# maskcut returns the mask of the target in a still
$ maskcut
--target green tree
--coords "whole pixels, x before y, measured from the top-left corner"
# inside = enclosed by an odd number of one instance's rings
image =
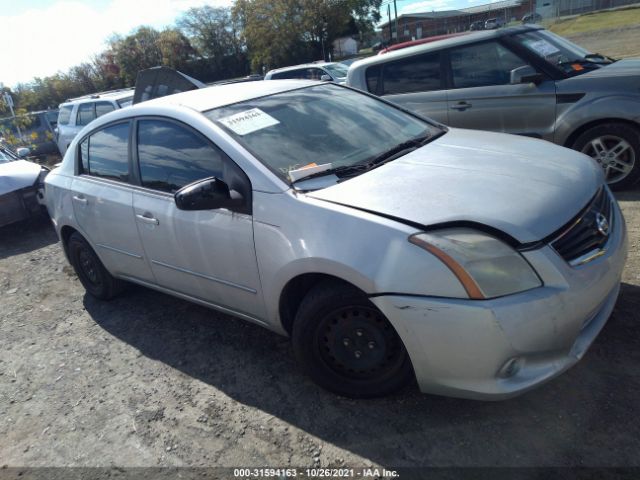
[[[326,55],[333,40],[353,29],[354,23],[357,29],[370,29],[379,18],[379,8],[382,0],[237,0],[234,9],[234,13],[243,29],[243,36],[247,46],[253,69],[258,70],[263,66],[271,68],[322,58],[323,47]]]
[[[150,27],[142,26],[126,37],[115,36],[110,39],[110,47],[113,51],[115,55],[115,62],[118,66],[120,70],[119,74],[125,85],[134,85],[138,71],[160,65],[162,64],[162,52],[159,45],[160,32]]]
[[[209,80],[232,77],[246,74],[248,70],[247,60],[244,46],[236,17],[232,15],[232,11],[227,8],[217,8],[209,6],[190,8],[176,22],[177,26],[189,39],[196,52],[198,60],[193,64],[191,73],[198,78]]]

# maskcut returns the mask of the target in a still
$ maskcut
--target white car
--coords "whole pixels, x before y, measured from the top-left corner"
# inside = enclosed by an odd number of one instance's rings
[[[44,208],[44,202],[43,181],[49,171],[46,167],[37,164],[20,158],[17,153],[0,143],[0,228],[13,223],[29,218],[42,212]]]
[[[56,138],[56,142],[61,155],[64,155],[69,145],[81,129],[95,119],[114,110],[130,106],[132,103],[134,92],[132,88],[93,94],[71,99],[59,105],[57,125],[54,131]]]
[[[541,140],[480,131],[448,129],[377,98],[333,83],[286,80],[231,84],[167,96],[104,115],[82,131],[72,143],[62,163],[46,179],[46,201],[64,250],[88,293],[103,300],[116,296],[124,281],[133,282],[237,316],[291,337],[299,366],[320,385],[344,396],[363,397],[388,394],[415,378],[422,391],[463,397],[497,399],[520,394],[562,373],[582,357],[605,324],[616,302],[627,249],[625,222],[599,168],[588,156]]]

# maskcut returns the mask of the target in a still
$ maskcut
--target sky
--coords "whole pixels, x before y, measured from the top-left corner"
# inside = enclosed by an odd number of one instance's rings
[[[149,25],[158,29],[172,25],[180,14],[190,8],[208,4],[214,6],[230,6],[234,0],[0,0],[0,49],[2,53],[0,65],[0,83],[13,88],[19,82],[26,83],[37,77],[43,77],[66,71],[71,67],[90,60],[92,56],[104,50],[108,38],[115,33],[126,35],[140,25]],[[397,0],[398,15],[411,12],[454,9],[487,3],[491,0]],[[387,3],[391,1],[393,16],[393,0],[383,0],[383,21],[387,20]]]

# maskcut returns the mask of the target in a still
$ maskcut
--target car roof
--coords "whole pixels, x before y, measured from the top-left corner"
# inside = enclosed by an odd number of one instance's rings
[[[350,70],[357,70],[364,67],[388,62],[395,59],[401,59],[422,53],[426,53],[443,49],[462,45],[473,44],[481,41],[534,30],[542,30],[544,27],[527,25],[511,27],[496,30],[476,31],[467,34],[435,41],[429,43],[408,47],[380,55],[372,56],[354,63],[350,66]]]
[[[304,68],[321,67],[329,65],[332,65],[336,63],[341,63],[339,62],[325,62],[319,61],[321,62],[313,62],[291,66],[270,70],[268,74],[283,72],[300,69]]]
[[[212,86],[166,96],[143,102],[126,109],[132,113],[139,107],[150,106],[183,106],[201,112],[253,99],[293,90],[300,88],[327,83],[318,81],[304,80],[278,80],[277,82],[265,81],[245,82]]]
[[[99,93],[91,94],[66,100],[60,104],[60,107],[65,106],[71,104],[91,102],[102,100],[117,100],[131,96],[135,93],[133,88],[128,88],[115,91],[110,91]]]

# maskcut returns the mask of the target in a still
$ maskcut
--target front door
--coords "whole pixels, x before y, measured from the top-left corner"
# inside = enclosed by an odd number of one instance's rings
[[[133,200],[132,187],[129,183],[130,177],[128,149],[130,121],[105,127],[80,142],[80,161],[78,167],[80,175],[74,177],[72,185],[72,198],[74,214],[83,234],[92,245],[108,270],[116,276],[125,276],[149,282],[154,281],[151,271],[147,264],[133,215],[132,204]]]
[[[253,225],[251,213],[251,187],[248,179],[236,164],[206,138],[189,127],[169,120],[155,118],[138,120],[137,151],[141,187],[133,194],[133,209],[139,233],[158,285],[252,317],[265,317],[253,237]],[[195,181],[216,176],[241,193],[248,204],[235,212],[225,209],[197,211],[184,211],[177,208],[173,198],[175,191]]]
[[[495,41],[491,41],[452,49],[448,54],[450,67],[452,88],[448,92],[448,109],[449,125],[454,127],[485,130],[538,137],[553,141],[556,115],[556,96],[555,83],[549,79],[537,85],[533,83],[519,84],[510,84],[510,72],[514,69],[528,64],[504,46]]]

